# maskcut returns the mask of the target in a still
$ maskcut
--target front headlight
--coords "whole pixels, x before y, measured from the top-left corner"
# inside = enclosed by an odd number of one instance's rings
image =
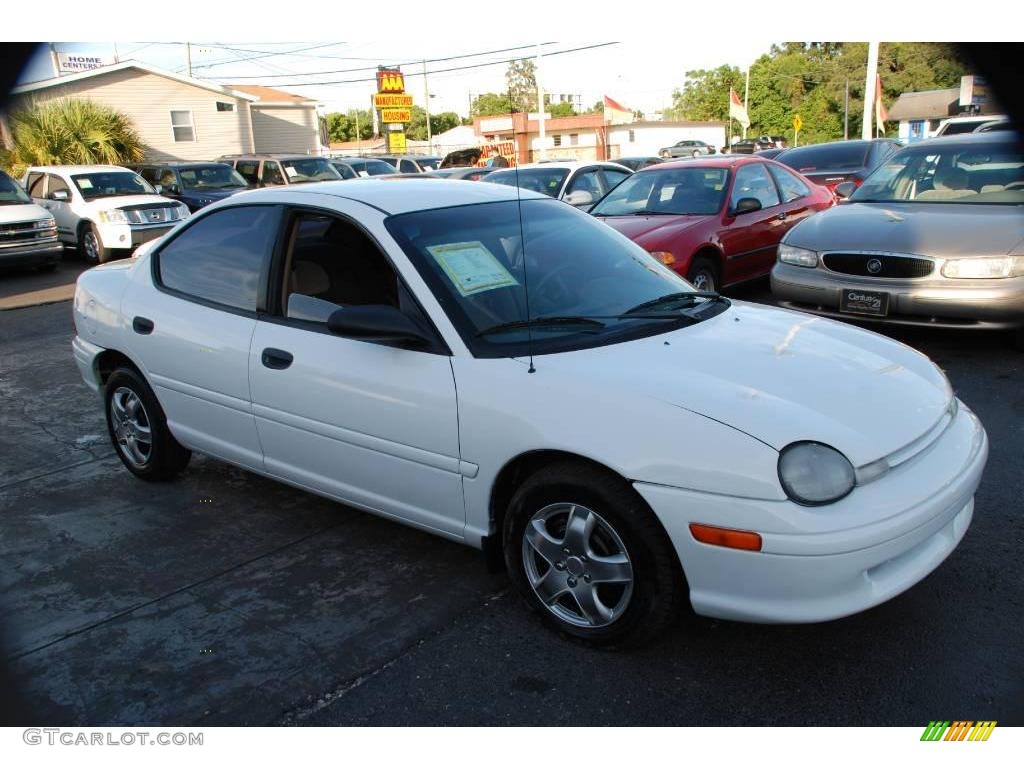
[[[189,210],[187,206],[183,204],[178,204],[176,207],[176,220],[181,220],[189,217]]]
[[[941,272],[945,277],[954,278],[982,279],[1016,277],[1024,276],[1024,256],[1008,256],[997,258],[985,258],[955,259],[944,262]]]
[[[129,222],[126,212],[120,209],[111,209],[113,210],[100,211],[98,215],[99,220],[104,223],[128,224]]]
[[[778,463],[778,471],[781,484],[788,497],[797,503],[808,506],[817,506],[837,501],[852,491],[856,482],[855,470],[847,458],[829,446],[811,441],[792,443],[782,450]]]
[[[55,219],[51,216],[43,219],[36,220],[33,226],[37,229],[52,229],[56,227]]]
[[[818,256],[817,252],[810,250],[791,246],[783,243],[778,246],[778,261],[797,266],[812,268],[816,267],[818,263]]]

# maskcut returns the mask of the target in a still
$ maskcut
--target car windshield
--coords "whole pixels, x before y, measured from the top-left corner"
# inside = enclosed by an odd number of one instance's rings
[[[249,186],[244,178],[229,166],[222,164],[213,164],[202,166],[195,166],[179,169],[178,174],[185,189],[191,190],[235,189]]]
[[[0,205],[12,205],[29,204],[32,202],[30,198],[17,182],[4,173],[0,171]]]
[[[360,160],[349,163],[354,170],[360,177],[388,174],[392,174],[396,172],[395,167],[388,163],[382,160]]]
[[[854,202],[905,202],[1021,205],[1024,201],[1024,153],[1010,141],[928,145],[924,144],[897,152],[878,168],[850,198]]]
[[[801,172],[849,170],[853,170],[865,167],[870,144],[866,142],[853,142],[851,143],[831,143],[790,149],[776,157],[779,161]]]
[[[727,169],[688,166],[684,168],[660,168],[636,173],[623,181],[598,203],[590,212],[596,216],[619,216],[649,214],[708,215],[718,212],[722,207],[726,196],[728,173]]]
[[[524,189],[540,192],[552,197],[557,197],[569,171],[565,169],[551,168],[530,168],[526,169],[496,171],[481,180],[509,186],[518,186]]]
[[[533,198],[426,210],[389,217],[385,225],[419,271],[476,357],[507,357],[596,346],[666,331],[705,319],[725,307],[727,303],[696,293],[690,285],[632,241],[588,215],[556,201]],[[668,302],[655,312],[661,297]],[[687,307],[669,309],[673,302]]]
[[[155,194],[155,190],[143,179],[138,175],[129,171],[110,171],[85,174],[76,174],[71,177],[84,199],[89,200],[105,197],[115,196],[145,194]]]
[[[327,159],[320,157],[310,157],[297,159],[282,160],[281,164],[291,184],[306,183],[320,181],[337,180],[343,178]]]

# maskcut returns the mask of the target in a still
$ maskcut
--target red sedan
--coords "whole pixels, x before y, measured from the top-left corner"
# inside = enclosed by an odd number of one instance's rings
[[[802,219],[835,204],[832,194],[784,165],[768,159],[754,156],[713,158],[665,163],[644,168],[620,183],[590,211],[689,280],[699,290],[712,290],[769,274],[775,262],[777,246],[784,234]]]

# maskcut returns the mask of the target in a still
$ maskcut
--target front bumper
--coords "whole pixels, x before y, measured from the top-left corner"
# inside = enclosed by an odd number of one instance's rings
[[[777,262],[771,273],[771,286],[773,294],[781,306],[831,317],[857,321],[955,328],[1015,328],[1024,326],[1024,278],[991,279],[987,280],[932,278],[914,280],[869,278],[832,272],[819,267],[811,269]],[[884,317],[839,312],[841,293],[845,288],[887,292],[890,297],[889,314]]]
[[[169,224],[165,223],[154,225],[137,225],[102,223],[98,225],[101,242],[103,247],[117,249],[130,249],[160,237],[174,227],[179,222],[174,222]]]
[[[650,505],[670,536],[689,584],[692,605],[697,614],[726,619],[766,623],[799,623],[832,620],[865,610],[904,592],[934,570],[957,547],[973,517],[975,491],[980,481],[988,453],[987,435],[974,414],[962,404],[956,417],[940,438],[918,455],[832,505],[811,509],[787,502],[737,498],[635,482],[635,487]],[[690,522],[758,532],[762,537],[762,552],[751,552],[698,543],[688,531]]]
[[[34,266],[57,263],[61,260],[64,248],[63,243],[54,238],[48,241],[27,243],[23,245],[14,245],[0,248],[0,266],[8,267],[21,266]]]

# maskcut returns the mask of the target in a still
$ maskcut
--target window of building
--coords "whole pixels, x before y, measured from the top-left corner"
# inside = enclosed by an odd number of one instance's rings
[[[628,140],[631,144],[635,142],[635,131],[631,129],[628,133]]]
[[[159,251],[158,266],[160,281],[163,286],[197,298],[238,309],[255,311],[260,277],[274,245],[280,214],[277,206],[246,206],[231,208],[212,213],[196,221]]]
[[[553,145],[556,147],[560,147],[562,144],[562,136],[560,135],[554,135],[553,138]]]
[[[191,110],[172,110],[170,113],[173,136],[175,142],[194,142],[196,138]]]
[[[217,101],[216,104],[216,111],[221,112],[234,112],[234,105],[233,103]]]
[[[579,134],[570,134],[570,146],[577,146],[579,143]]]

